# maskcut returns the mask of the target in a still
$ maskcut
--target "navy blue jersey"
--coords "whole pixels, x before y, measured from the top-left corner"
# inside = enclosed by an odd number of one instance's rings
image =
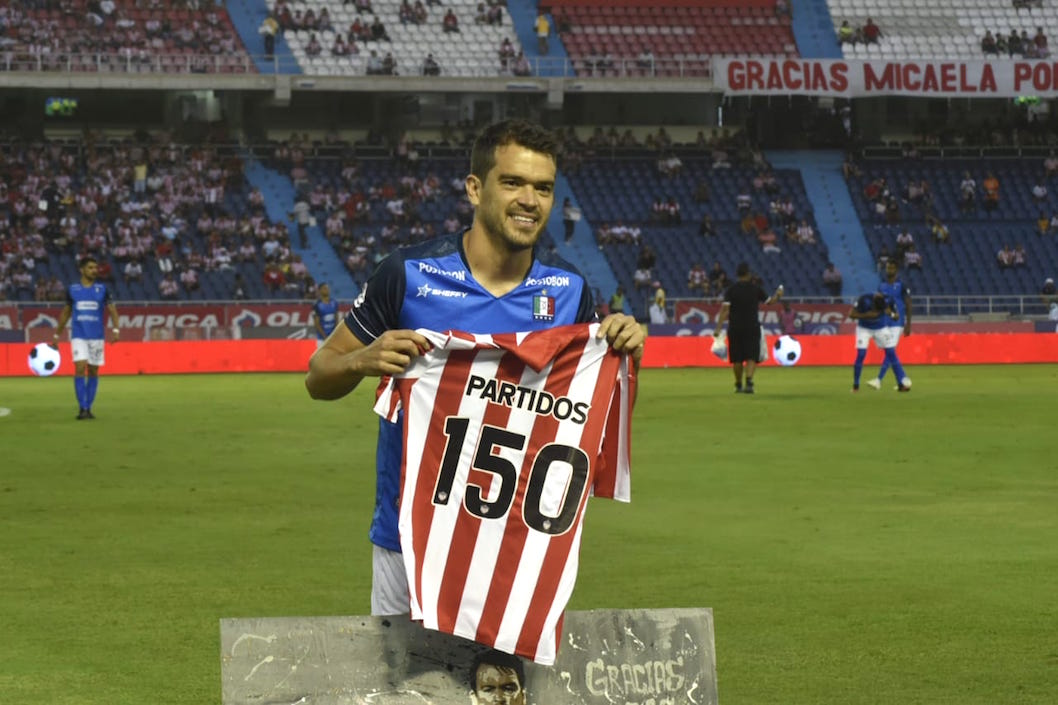
[[[78,282],[69,286],[67,290],[67,303],[71,308],[72,316],[71,337],[77,339],[100,340],[105,338],[105,327],[104,323],[105,309],[112,301],[110,293],[105,284],[97,282],[87,287]],[[117,321],[113,321],[113,325],[117,326]]]
[[[899,317],[897,320],[887,315],[886,318],[888,326],[904,326],[906,319],[906,300],[910,295],[910,291],[899,279],[894,282],[882,281],[878,290],[892,300]]]
[[[874,318],[860,319],[856,320],[858,326],[865,329],[874,330],[878,330],[890,325],[889,318],[883,313],[879,316]],[[855,310],[860,313],[868,313],[875,310],[874,293],[868,293],[860,296],[855,305]],[[887,308],[893,306],[890,298],[886,297],[885,304]]]
[[[369,344],[387,330],[424,328],[439,331],[453,329],[475,334],[533,331],[568,324],[590,322],[596,319],[593,297],[585,279],[572,265],[558,257],[538,252],[528,274],[521,284],[503,296],[497,298],[473,279],[463,251],[463,232],[397,250],[382,261],[373,273],[345,319],[345,324],[360,341]],[[400,550],[397,503],[399,495],[403,416],[396,423],[380,420],[376,462],[377,469],[376,504],[370,535],[372,543],[396,551]]]
[[[313,310],[319,321],[320,327],[323,331],[322,335],[317,330],[317,338],[322,339],[326,338],[335,328],[339,320],[338,313],[338,302],[332,299],[328,303],[318,299],[313,306]]]

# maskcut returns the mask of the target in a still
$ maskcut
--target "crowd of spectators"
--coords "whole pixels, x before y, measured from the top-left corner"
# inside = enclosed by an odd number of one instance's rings
[[[0,6],[0,65],[10,68],[77,71],[134,69],[154,64],[165,58],[163,70],[187,70],[195,72],[213,72],[219,70],[237,70],[244,65],[245,51],[223,6],[191,0],[187,2],[153,2],[144,7],[116,3],[111,0],[90,0],[86,3],[59,0],[46,3],[5,3]],[[187,59],[176,57],[187,54]]]
[[[272,165],[281,171],[290,173],[312,215],[321,226],[325,236],[356,281],[362,285],[375,264],[395,247],[432,238],[437,234],[457,232],[470,226],[474,211],[465,194],[463,178],[455,175],[444,176],[441,170],[420,160],[416,144],[402,136],[391,146],[396,170],[365,170],[345,141],[333,140],[327,143],[337,154],[335,167],[328,167],[328,162],[313,162],[308,158],[312,145],[307,136],[295,134],[274,146]],[[443,213],[442,217],[432,217],[422,212],[428,208],[432,214]]]
[[[286,274],[285,296],[305,295],[307,272],[300,275],[290,248],[286,223],[271,223],[265,215],[263,194],[256,190],[245,191],[241,160],[208,144],[181,146],[164,133],[114,142],[90,132],[78,143],[8,143],[0,152],[0,295],[14,299],[58,300],[63,297],[59,273],[69,275],[77,258],[90,253],[99,260],[101,281],[120,282],[141,298],[193,298],[199,295],[203,274],[213,272],[232,273],[241,262],[255,268],[267,260]]]
[[[989,56],[1030,59],[1047,59],[1050,55],[1047,36],[1042,27],[1037,26],[1033,36],[1025,29],[1020,30],[1012,28],[1008,34],[998,31],[994,34],[989,29],[980,40],[981,51],[984,55]]]

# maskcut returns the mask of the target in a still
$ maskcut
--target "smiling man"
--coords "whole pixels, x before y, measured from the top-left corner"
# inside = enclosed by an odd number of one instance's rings
[[[415,357],[430,349],[429,340],[414,329],[455,330],[478,334],[533,331],[596,320],[591,288],[573,265],[536,247],[553,208],[558,146],[553,134],[538,125],[520,120],[510,120],[487,126],[477,137],[471,152],[471,172],[465,179],[466,195],[475,209],[472,226],[464,232],[447,235],[395,251],[380,263],[346,317],[311,358],[305,384],[314,399],[338,399],[352,391],[363,378],[399,374]],[[408,585],[398,532],[398,507],[404,422],[403,415],[394,423],[381,418],[376,456],[376,504],[369,538],[374,545],[371,609],[373,615],[403,614],[409,611]],[[633,317],[618,312],[605,317],[597,331],[615,351],[630,354],[637,365],[642,355],[645,334]]]

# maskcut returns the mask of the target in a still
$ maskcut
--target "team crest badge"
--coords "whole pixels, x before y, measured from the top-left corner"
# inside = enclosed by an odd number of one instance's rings
[[[554,320],[555,310],[555,298],[550,296],[540,295],[533,297],[533,320],[550,321]]]

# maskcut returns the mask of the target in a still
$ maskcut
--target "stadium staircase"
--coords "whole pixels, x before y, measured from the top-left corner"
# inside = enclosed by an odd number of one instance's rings
[[[308,248],[301,248],[296,225],[290,222],[289,215],[294,206],[296,191],[292,182],[288,177],[264,166],[247,152],[243,154],[246,180],[264,194],[266,214],[271,221],[289,223],[291,250],[301,256],[311,275],[317,283],[329,283],[333,298],[349,302],[359,294],[359,288],[329,243],[318,224],[307,229]]]
[[[556,178],[554,207],[547,230],[560,255],[580,270],[592,287],[602,293],[606,299],[617,289],[618,281],[606,258],[600,254],[594,235],[591,224],[585,216],[576,222],[573,237],[569,243],[565,242],[562,214],[562,205],[567,196],[575,207],[580,208],[575,194],[567,178],[560,173]]]
[[[837,41],[834,25],[828,4],[825,0],[805,0],[801,2],[790,3],[793,11],[792,28],[800,56],[817,59],[841,59],[843,55],[841,48]]]
[[[795,169],[800,171],[807,196],[811,203],[821,238],[828,248],[830,259],[843,274],[843,297],[849,298],[861,292],[873,290],[877,284],[877,272],[862,226],[841,169],[843,158],[839,151],[824,150],[820,151],[770,151],[765,155],[775,169]]]
[[[265,58],[263,38],[258,29],[268,13],[268,5],[262,0],[230,0],[226,6],[230,18],[243,43],[253,60],[258,72],[265,74],[272,74],[278,72],[288,74],[300,74],[302,71],[281,31],[276,36],[274,62]]]
[[[535,29],[535,22],[537,15],[537,0],[508,0],[507,7],[523,52],[531,64],[540,56]],[[569,66],[569,57],[557,32],[552,15],[548,14],[548,19],[551,23],[552,33],[549,39],[549,53],[547,57],[557,61],[540,63],[535,74],[541,77],[562,76],[565,72],[564,66]],[[573,71],[569,68],[569,74],[573,76]],[[559,59],[568,60],[562,63]]]

